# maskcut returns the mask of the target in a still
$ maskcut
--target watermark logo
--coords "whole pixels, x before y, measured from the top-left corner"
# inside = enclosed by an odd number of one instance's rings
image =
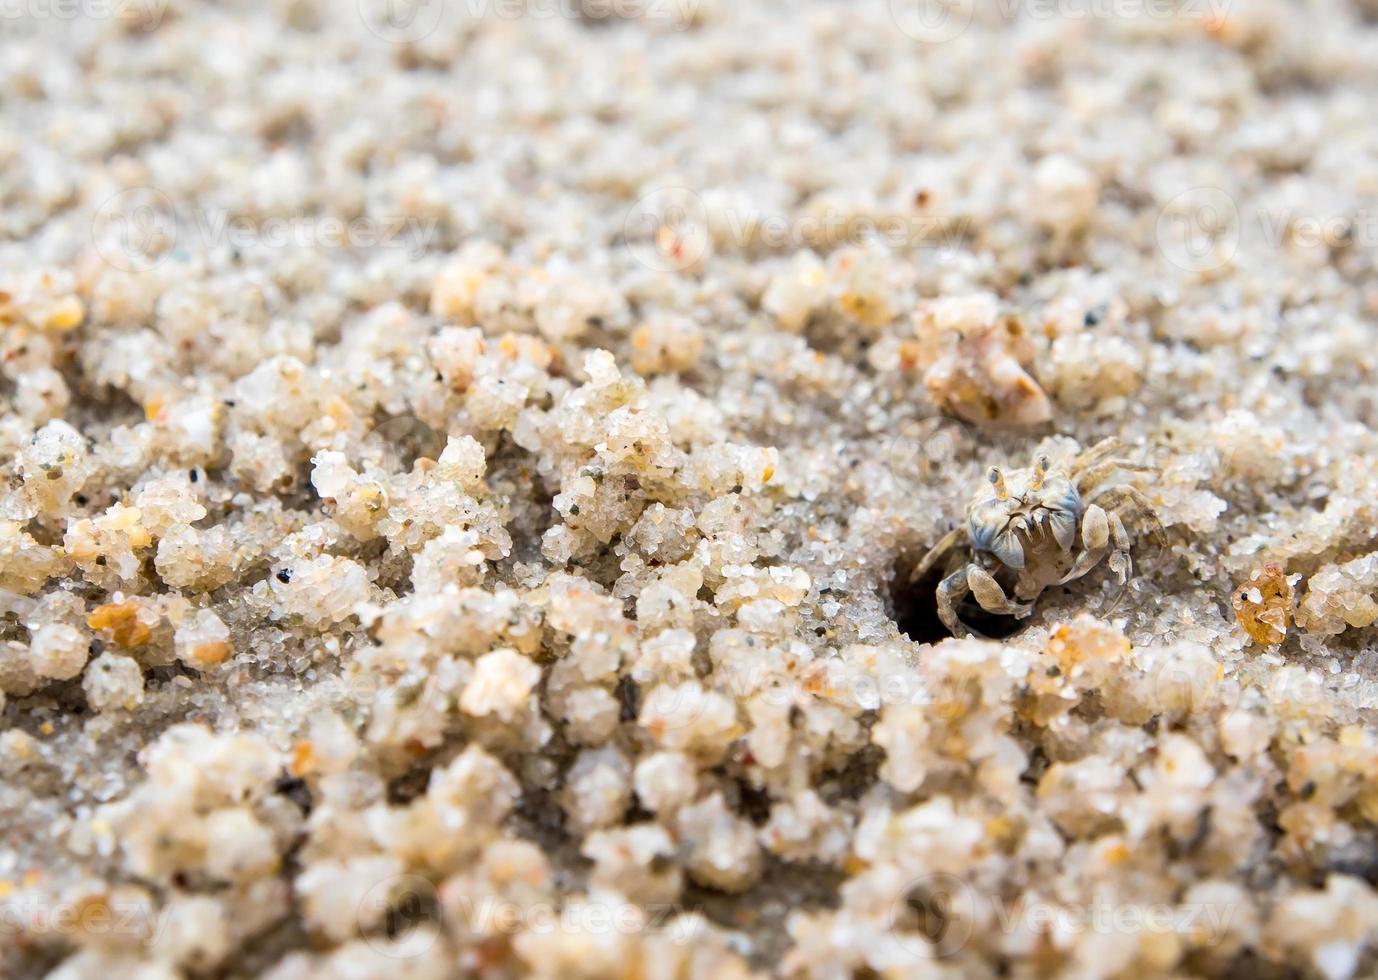
[[[357,0],[359,15],[370,32],[386,42],[397,44],[416,43],[433,33],[439,26],[446,13],[446,0]]]
[[[891,17],[898,29],[914,40],[927,44],[938,44],[950,41],[961,35],[973,21],[975,0],[888,0]]]
[[[438,938],[441,928],[440,901],[435,887],[429,879],[417,874],[401,874],[379,881],[366,892],[358,910],[358,924],[368,946],[381,955],[399,958],[409,958],[426,952]],[[409,941],[399,944],[395,941],[401,936]]]
[[[891,904],[889,917],[890,933],[906,952],[917,959],[949,959],[958,955],[969,943],[975,926],[978,910],[977,892],[957,875],[935,872],[916,879],[903,888]]]
[[[884,459],[893,473],[916,474],[926,477],[939,472],[972,452],[976,445],[971,425],[960,420],[944,416],[937,416],[902,425],[886,442]]]
[[[109,198],[97,209],[92,226],[92,239],[94,247],[106,263],[122,271],[131,272],[156,266],[176,245],[178,236],[178,221],[175,207],[166,194],[152,187],[137,187],[120,191]]]
[[[644,267],[659,272],[682,272],[697,266],[707,255],[711,246],[707,208],[701,196],[688,187],[662,187],[641,197],[630,209],[624,221],[623,236],[635,260]]]
[[[1202,276],[1228,266],[1240,248],[1295,253],[1322,251],[1334,252],[1349,249],[1378,250],[1378,213],[1367,209],[1325,210],[1325,202],[1317,202],[1315,209],[1267,207],[1246,202],[1243,206],[1221,188],[1202,186],[1186,190],[1172,197],[1158,214],[1156,229],[1157,246],[1166,260],[1181,270]]]
[[[415,461],[421,458],[438,459],[445,447],[445,439],[423,420],[411,415],[404,415],[391,418],[377,425],[363,440],[359,455],[362,462],[374,465],[389,473],[402,473],[410,471]]]
[[[1224,190],[1209,186],[1200,186],[1184,191],[1170,199],[1159,214],[1156,226],[1156,240],[1161,253],[1171,263],[1184,271],[1201,274],[1219,270],[1230,262],[1238,248],[1240,240],[1240,213],[1234,201]]]

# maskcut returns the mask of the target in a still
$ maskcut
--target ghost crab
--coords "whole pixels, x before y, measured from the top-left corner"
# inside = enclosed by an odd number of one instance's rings
[[[1131,462],[1122,455],[1126,447],[1118,440],[1107,438],[1061,467],[1054,467],[1047,455],[1039,455],[1030,467],[1004,472],[993,466],[987,473],[987,483],[970,499],[965,523],[944,536],[916,565],[910,577],[911,586],[941,563],[948,572],[937,587],[937,614],[952,635],[960,637],[974,633],[959,619],[957,608],[969,594],[986,612],[1026,619],[1032,612],[1034,601],[1046,588],[1079,579],[1105,560],[1123,585],[1132,574],[1131,541],[1121,514],[1146,513],[1150,524],[1162,529],[1147,498],[1136,486],[1115,477],[1124,472],[1155,472],[1151,467]]]

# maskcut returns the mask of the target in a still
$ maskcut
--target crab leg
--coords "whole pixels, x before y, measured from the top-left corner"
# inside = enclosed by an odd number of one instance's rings
[[[1069,572],[1060,579],[1058,584],[1064,584],[1084,575],[1110,554],[1109,564],[1122,583],[1127,581],[1132,571],[1130,552],[1131,542],[1120,518],[1113,512],[1108,513],[1096,504],[1089,505],[1082,521],[1083,550],[1078,556]]]
[[[1132,560],[1130,554],[1130,540],[1122,522],[1117,513],[1109,512],[1111,539],[1114,549],[1109,559],[1109,565],[1117,574],[1121,583],[1127,582],[1132,573]]]
[[[1096,496],[1090,491],[1117,471],[1140,473],[1151,473],[1156,472],[1153,467],[1116,457],[1092,464],[1079,472],[1075,479],[1078,491],[1084,496]]]
[[[959,540],[964,530],[961,526],[948,532],[937,544],[932,547],[914,567],[909,578],[910,585],[921,579],[952,550]]]
[[[1154,533],[1158,534],[1166,532],[1158,517],[1151,501],[1143,491],[1129,483],[1115,486],[1108,487],[1090,497],[1088,502],[1105,501],[1104,508],[1118,511],[1125,508],[1118,506],[1121,501],[1130,501],[1134,506],[1136,511],[1147,517],[1154,526]]]
[[[974,564],[969,564],[967,568],[967,583],[970,591],[980,606],[988,612],[995,614],[1011,615],[1021,618],[1027,617],[1032,612],[1032,604],[1019,603],[1009,599],[996,579],[987,571]]]
[[[1144,533],[1157,549],[1167,549],[1167,537],[1166,530],[1149,498],[1138,488],[1128,485],[1122,485],[1108,488],[1093,499],[1104,502],[1103,506],[1110,510],[1125,513],[1132,511],[1136,517],[1148,525]]]
[[[1112,520],[1118,527],[1118,534],[1127,537],[1117,517],[1108,513],[1097,504],[1090,504],[1083,515],[1081,524],[1083,549],[1079,554],[1070,570],[1059,580],[1058,584],[1063,584],[1083,576],[1098,564],[1108,552],[1112,531]]]
[[[967,569],[975,566],[965,566],[943,578],[937,589],[937,610],[939,618],[953,636],[959,638],[968,636],[972,633],[959,619],[956,609],[957,605],[970,591],[967,575]]]
[[[1126,443],[1117,437],[1108,437],[1101,440],[1083,452],[1075,461],[1071,468],[1073,476],[1078,476],[1096,464],[1101,463],[1114,454],[1123,452],[1128,448]]]

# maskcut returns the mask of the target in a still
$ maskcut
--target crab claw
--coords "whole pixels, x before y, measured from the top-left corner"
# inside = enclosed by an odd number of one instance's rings
[[[1075,517],[1070,513],[1059,511],[1049,512],[1047,522],[1058,545],[1065,552],[1070,551],[1075,543],[1077,524]]]
[[[993,541],[991,547],[992,552],[1006,567],[1016,570],[1024,569],[1025,562],[1025,555],[1023,545],[1014,529],[1010,528],[997,535]]]

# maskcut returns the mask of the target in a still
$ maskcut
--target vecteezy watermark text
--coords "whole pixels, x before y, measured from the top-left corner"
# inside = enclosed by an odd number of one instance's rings
[[[1033,20],[1067,19],[1072,20],[1109,19],[1181,19],[1218,20],[1227,13],[1233,0],[990,0],[1005,18],[1021,17]]]
[[[971,222],[967,218],[937,215],[880,213],[871,214],[828,208],[802,213],[786,213],[757,208],[738,200],[724,200],[681,186],[665,186],[645,194],[632,205],[623,221],[623,240],[638,263],[657,272],[676,272],[692,269],[716,250],[756,249],[766,251],[790,251],[812,247],[834,248],[845,244],[883,243],[893,248],[954,248],[965,239]]]
[[[705,924],[695,910],[675,903],[635,903],[612,897],[592,895],[522,901],[494,895],[475,896],[438,887],[425,876],[408,873],[382,879],[369,888],[358,908],[357,927],[367,943],[380,954],[405,959],[425,951],[446,928],[457,928],[463,935],[483,937],[531,935],[600,936],[664,935],[677,945],[689,945]],[[390,937],[405,933],[418,937],[417,941],[396,945]],[[391,924],[385,932],[379,930],[384,923]]]
[[[0,942],[4,937],[24,934],[45,935],[121,936],[152,940],[161,933],[166,913],[149,903],[112,901],[106,899],[58,900],[34,894],[28,894],[0,900]]]
[[[67,24],[81,20],[94,21],[118,21],[146,32],[157,30],[166,16],[171,0],[0,0],[0,36],[13,33],[23,33],[25,28],[34,28],[46,24]]]
[[[983,22],[1000,23],[1017,20],[1041,21],[1190,20],[1217,22],[1225,17],[1233,0],[888,0],[892,20],[903,33],[925,43],[943,43],[961,36],[979,16]]]
[[[96,212],[92,224],[92,243],[106,263],[126,271],[137,271],[157,265],[177,248],[206,251],[221,247],[247,252],[259,249],[308,248],[373,250],[380,249],[403,249],[414,257],[424,253],[438,238],[440,219],[401,214],[344,218],[339,216],[297,213],[263,216],[234,215],[223,209],[176,206],[166,194],[153,188],[131,188],[109,197]]]
[[[370,32],[379,38],[390,43],[405,44],[422,41],[442,26],[489,20],[545,20],[564,19],[598,23],[625,20],[660,21],[684,27],[693,21],[700,0],[357,0],[360,18]]]
[[[642,905],[625,902],[610,902],[590,898],[524,903],[490,897],[478,899],[462,896],[451,902],[450,908],[473,931],[483,935],[529,933],[540,935],[640,935],[654,932],[668,935],[675,944],[684,945],[691,941],[702,925],[701,920],[683,914],[689,910],[675,904],[654,903]]]
[[[1155,231],[1159,251],[1172,265],[1191,273],[1206,274],[1228,267],[1241,247],[1258,250],[1359,248],[1378,251],[1378,211],[1364,208],[1340,213],[1311,212],[1300,208],[1249,207],[1219,187],[1199,186],[1182,191],[1166,201],[1159,211]]]
[[[1189,939],[1196,947],[1209,948],[1225,940],[1238,909],[1232,902],[1135,902],[1093,898],[1083,903],[1055,903],[1022,896],[1009,900],[982,891],[956,874],[935,871],[908,882],[899,888],[890,907],[889,931],[903,959],[947,959],[959,956],[979,935],[986,942],[998,942],[998,937],[1020,935],[1066,937],[1085,935],[1173,935]]]

